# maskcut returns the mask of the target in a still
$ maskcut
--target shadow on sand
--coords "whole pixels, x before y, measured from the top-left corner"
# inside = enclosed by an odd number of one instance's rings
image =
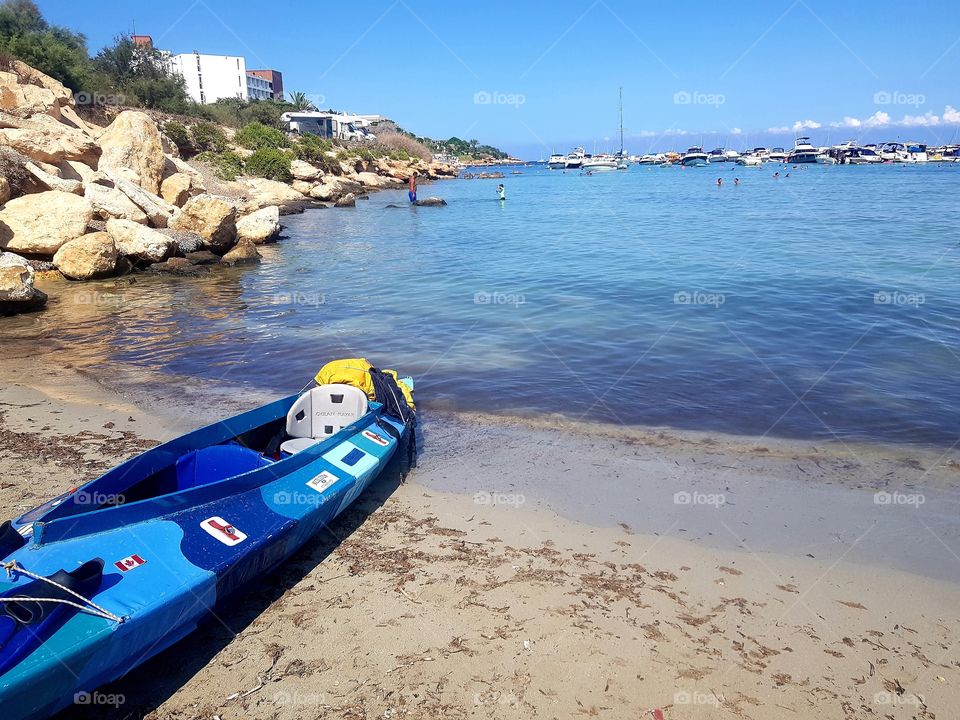
[[[133,670],[123,678],[100,688],[98,692],[125,696],[120,706],[72,706],[54,716],[54,720],[128,720],[145,717],[176,692],[287,591],[298,583],[321,563],[374,512],[383,505],[401,483],[399,459],[395,455],[383,471],[355,502],[327,527],[329,532],[321,532],[273,572],[227,599],[231,602],[216,606],[214,615],[203,622],[195,632]]]

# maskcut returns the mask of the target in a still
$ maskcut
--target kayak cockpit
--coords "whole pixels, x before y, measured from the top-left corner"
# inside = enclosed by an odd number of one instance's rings
[[[195,431],[136,456],[97,479],[18,518],[17,526],[32,525],[35,542],[42,543],[167,514],[220,497],[268,484],[314,461],[348,436],[362,430],[380,417],[382,405],[368,400],[363,392],[347,385],[326,385],[276,402]]]

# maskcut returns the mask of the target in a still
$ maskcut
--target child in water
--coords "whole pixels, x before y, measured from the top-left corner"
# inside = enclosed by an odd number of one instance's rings
[[[503,184],[501,184],[503,183],[499,184],[497,189],[499,196],[499,200],[504,201],[505,199],[505,188]]]

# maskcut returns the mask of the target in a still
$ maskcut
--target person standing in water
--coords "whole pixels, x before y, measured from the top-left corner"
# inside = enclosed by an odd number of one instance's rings
[[[504,201],[505,199],[505,188],[503,183],[499,184],[497,189],[499,196],[499,200]]]
[[[416,203],[417,199],[417,174],[415,170],[410,177],[409,182],[409,186],[408,195],[410,203],[412,204]]]

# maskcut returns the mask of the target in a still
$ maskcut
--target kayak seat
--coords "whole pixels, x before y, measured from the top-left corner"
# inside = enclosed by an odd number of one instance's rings
[[[344,384],[326,384],[310,390],[300,395],[287,413],[286,431],[290,438],[280,445],[281,451],[288,454],[294,454],[313,444],[333,435],[344,427],[351,425],[365,415],[368,410],[368,400],[366,394],[358,388]]]
[[[272,462],[255,451],[236,444],[216,445],[192,451],[179,458],[176,465],[177,490],[183,490],[214,482],[250,471],[268,465]]]

